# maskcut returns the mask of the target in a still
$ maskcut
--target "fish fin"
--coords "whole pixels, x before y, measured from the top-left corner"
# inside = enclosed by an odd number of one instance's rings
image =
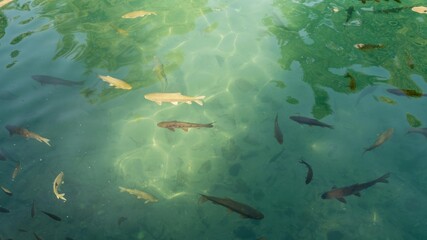
[[[203,106],[203,102],[199,100],[195,100],[193,101],[201,106]]]
[[[343,203],[347,203],[345,199],[346,198],[341,197],[340,198],[336,198],[337,200]]]
[[[174,105],[178,105],[178,102],[170,102]]]
[[[201,198],[200,196],[198,203],[203,203],[207,201],[209,199],[205,198],[207,197],[201,194]]]
[[[353,195],[360,197],[361,197],[361,193],[359,192],[358,192]]]
[[[168,129],[169,129],[169,130],[174,132],[175,130],[176,129],[169,127],[171,128],[166,128]]]
[[[49,142],[51,140],[46,138],[40,137],[38,138],[37,139],[37,140],[46,144],[49,146],[51,146]]]
[[[387,177],[388,178],[390,175],[390,173],[387,173],[385,174],[376,180],[376,182],[388,183]]]
[[[161,101],[157,101],[155,102],[159,105],[162,105],[162,102]]]
[[[186,101],[187,104],[192,104],[192,102],[190,101]]]
[[[189,129],[187,128],[181,128],[186,132],[188,132]]]
[[[143,203],[146,204],[150,201],[148,200],[147,200]]]

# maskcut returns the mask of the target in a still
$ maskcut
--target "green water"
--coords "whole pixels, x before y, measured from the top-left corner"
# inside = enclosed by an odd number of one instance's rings
[[[10,213],[0,213],[0,238],[34,239],[33,232],[45,239],[226,239],[374,239],[427,239],[427,189],[426,138],[419,134],[405,134],[411,126],[427,127],[427,97],[394,96],[386,90],[396,88],[427,92],[427,60],[425,56],[427,41],[426,15],[413,12],[408,8],[389,14],[378,12],[385,9],[425,5],[422,0],[369,2],[363,5],[360,1],[249,0],[139,1],[34,0],[12,2],[0,9],[0,126],[0,149],[10,160],[0,161],[0,184],[14,192],[12,197],[0,192],[0,206],[9,209]],[[389,184],[380,183],[362,192],[362,197],[347,196],[347,204],[334,200],[322,200],[320,196],[333,186],[342,187],[373,180],[390,171]],[[199,193],[230,198],[256,208],[266,216],[261,220],[245,219],[219,205],[198,202]],[[193,96],[206,96],[203,106],[165,103],[160,106],[145,99],[144,94],[163,91]],[[174,132],[156,126],[158,122],[173,120],[200,123],[214,122],[214,128],[191,129],[187,133],[179,129]],[[5,125],[21,126],[50,139],[52,146],[19,136],[9,136]],[[31,75],[47,75],[85,83],[81,86],[41,85],[32,79]],[[300,125],[288,118],[294,115],[311,117],[332,125],[334,129]],[[159,202],[144,204],[144,200],[119,191],[119,186],[145,191],[157,197]],[[99,79],[97,75],[110,75],[132,84],[133,90],[115,89]],[[394,135],[381,146],[362,155],[365,148],[373,144],[379,134],[394,127]],[[60,189],[68,200],[64,202],[56,198],[52,190],[53,181],[60,171],[64,171],[64,183]],[[123,14],[137,10],[153,11],[158,14],[132,19],[120,18]],[[311,164],[314,172],[313,182],[305,185],[306,167],[298,162],[301,157]],[[284,140],[280,146],[274,137],[274,119],[277,112]],[[353,46],[358,43],[384,44],[384,48],[362,51]],[[167,83],[153,71],[159,62],[164,65]],[[11,176],[16,164],[12,160],[21,162],[22,169],[13,182]],[[40,209],[60,216],[63,221],[57,222],[44,215]],[[355,89],[351,90],[346,72],[356,79]],[[354,5],[353,15],[346,24],[347,10]],[[33,199],[36,207],[35,218],[30,215]],[[127,219],[119,225],[117,220],[122,217]]]

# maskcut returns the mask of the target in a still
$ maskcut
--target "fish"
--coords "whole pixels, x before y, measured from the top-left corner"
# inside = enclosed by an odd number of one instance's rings
[[[306,117],[298,116],[290,116],[290,120],[291,119],[301,124],[306,124],[311,126],[315,126],[326,127],[332,129],[333,129],[333,126],[330,125],[319,121],[318,120]]]
[[[69,86],[69,87],[82,85],[85,82],[81,81],[78,81],[78,82],[67,80],[60,78],[51,76],[43,75],[32,75],[32,79],[38,82],[42,85],[48,85],[46,84],[53,85],[58,85]]]
[[[121,16],[123,17],[121,18],[130,19],[141,17],[152,15],[157,15],[156,12],[140,10],[139,11],[135,11],[127,13]]]
[[[44,239],[39,236],[34,232],[33,233],[33,234],[36,239],[37,240],[42,240]]]
[[[346,73],[345,77],[350,79],[349,84],[349,89],[353,91],[356,90],[356,81],[354,77],[349,73]]]
[[[301,158],[299,162],[302,164],[306,165],[308,169],[307,176],[306,174],[306,179],[305,183],[308,184],[310,183],[313,177],[313,171],[310,165],[302,159]]]
[[[0,208],[0,212],[5,213],[9,213],[10,211],[8,209],[1,207]]]
[[[13,194],[10,190],[2,186],[0,186],[0,187],[3,191],[3,192],[9,196],[12,196]]]
[[[329,191],[322,194],[321,197],[323,199],[332,199],[334,198],[343,203],[347,203],[344,197],[352,195],[361,196],[360,193],[361,191],[370,187],[380,182],[383,183],[388,183],[387,179],[390,175],[390,173],[387,173],[382,176],[374,180],[365,183],[359,184],[354,184],[350,186],[339,188],[334,187]]]
[[[12,181],[14,181],[16,177],[19,173],[21,169],[21,165],[20,161],[17,161],[16,165],[12,174]]]
[[[197,96],[195,97],[185,96],[180,93],[151,93],[149,94],[143,95],[146,99],[154,102],[160,105],[164,102],[169,102],[173,104],[173,105],[177,105],[179,102],[183,102],[189,104],[193,103],[191,102],[193,101],[201,106],[203,106],[203,102],[201,101],[206,97],[204,96]]]
[[[387,140],[391,137],[394,131],[394,128],[390,128],[388,129],[379,135],[374,144],[367,148],[365,150],[363,153],[367,153],[365,152],[370,151],[378,147],[384,143]]]
[[[54,180],[53,185],[53,191],[58,200],[59,198],[65,202],[66,201],[64,193],[60,194],[58,191],[58,189],[63,182],[64,173],[61,171],[56,177]]]
[[[427,128],[410,128],[407,133],[418,133],[424,135],[427,139]]]
[[[229,198],[222,198],[201,194],[200,193],[201,197],[199,201],[203,203],[204,202],[208,200],[214,203],[214,204],[218,204],[223,206],[230,210],[239,214],[243,217],[247,218],[260,220],[264,218],[264,214],[250,206],[247,205],[236,201]]]
[[[352,16],[354,11],[354,7],[352,6],[351,6],[346,10],[347,14],[347,17],[345,22],[348,23]]]
[[[27,138],[32,138],[40,142],[42,142],[48,145],[49,146],[51,146],[49,142],[50,142],[50,139],[45,138],[41,136],[40,135],[30,131],[27,129],[16,126],[11,125],[7,125],[5,128],[9,131],[9,135],[11,136],[15,134],[20,135]]]
[[[124,81],[110,76],[98,75],[99,78],[104,81],[110,84],[109,85],[109,86],[113,86],[117,89],[131,90],[132,88],[132,86]]]
[[[412,7],[411,10],[418,13],[423,14],[427,14],[427,7],[421,6],[415,6],[417,7]]]
[[[158,199],[156,198],[152,195],[148,193],[138,190],[134,189],[130,189],[122,187],[119,187],[121,193],[122,192],[126,192],[132,195],[138,196],[137,197],[138,199],[142,199],[145,200],[144,204],[148,203],[153,202],[158,202]]]
[[[368,50],[375,49],[384,48],[384,44],[369,44],[357,43],[359,44],[355,44],[354,47],[361,50]]]
[[[42,210],[40,211],[42,212],[51,218],[56,221],[61,221],[62,219],[56,215],[53,214]]]
[[[17,230],[20,232],[29,232],[26,230],[21,228]]]
[[[122,218],[121,216],[118,220],[118,224],[120,227],[121,223],[122,223],[127,220],[127,218],[122,216]]]
[[[7,159],[6,155],[4,153],[0,147],[0,161],[6,161]]]
[[[388,92],[395,95],[400,96],[418,97],[427,96],[427,94],[424,94],[415,90],[409,89],[387,89],[387,93]]]
[[[35,202],[33,199],[31,210],[31,217],[34,218],[35,214]]]
[[[270,157],[269,163],[275,162],[278,158],[279,160],[279,158],[285,150],[284,148],[276,154],[271,158]]]
[[[415,65],[413,59],[411,55],[407,50],[406,52],[406,59],[407,65],[410,69],[414,69],[415,67]]]
[[[2,0],[4,1],[0,1],[0,8],[12,2],[14,0]]]
[[[168,84],[168,80],[166,75],[164,71],[164,65],[160,62],[159,58],[155,56],[154,58],[155,62],[155,66],[154,66],[153,70],[156,74],[156,75],[159,80],[163,80],[165,83],[165,88],[163,89],[166,89]]]
[[[383,13],[387,14],[392,13],[398,13],[403,10],[406,9],[411,8],[407,6],[405,7],[401,7],[393,8],[378,10],[372,11],[375,13]]]
[[[283,144],[283,135],[280,129],[278,122],[278,113],[277,113],[275,118],[274,127],[274,135],[276,139],[279,144]]]
[[[362,98],[363,98],[367,95],[370,94],[375,91],[377,87],[375,86],[368,86],[370,87],[365,87],[360,93],[356,101],[356,105],[358,105]]]
[[[188,122],[172,121],[168,121],[164,122],[160,122],[156,125],[159,127],[166,128],[172,131],[175,131],[175,128],[181,128],[183,131],[188,132],[188,129],[191,128],[211,128],[213,127],[213,123],[204,124],[192,123]]]

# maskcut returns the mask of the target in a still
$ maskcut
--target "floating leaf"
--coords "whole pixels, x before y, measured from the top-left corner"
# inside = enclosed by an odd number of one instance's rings
[[[406,117],[407,121],[411,127],[412,127],[416,128],[421,126],[422,125],[420,121],[413,115],[409,113],[406,113]]]
[[[28,32],[26,32],[21,34],[13,39],[10,43],[10,44],[14,45],[18,43],[24,39],[25,38],[31,35],[32,34],[34,33],[31,31]]]

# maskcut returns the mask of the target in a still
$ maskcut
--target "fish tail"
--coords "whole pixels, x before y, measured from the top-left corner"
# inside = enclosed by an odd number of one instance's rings
[[[389,173],[387,173],[385,174],[376,180],[376,182],[388,183],[388,182],[387,178],[390,177],[391,174]]]
[[[65,197],[65,193],[61,193],[63,194],[59,194],[58,193],[57,198],[63,200],[65,202],[66,201]]]
[[[120,192],[125,192],[126,190],[126,189],[120,186],[119,185]]]
[[[40,137],[35,138],[40,142],[46,143],[48,146],[51,146],[49,142],[51,140],[46,138],[45,138],[38,136]]]
[[[195,100],[193,101],[201,106],[203,106],[203,102],[200,100],[202,100],[206,97],[204,96],[199,96],[194,98]]]
[[[216,122],[212,122],[212,123],[205,124],[204,127],[211,128],[214,126],[212,125]]]
[[[201,194],[200,193],[201,197],[199,199],[198,203],[203,203],[207,201],[208,199],[205,195]]]

